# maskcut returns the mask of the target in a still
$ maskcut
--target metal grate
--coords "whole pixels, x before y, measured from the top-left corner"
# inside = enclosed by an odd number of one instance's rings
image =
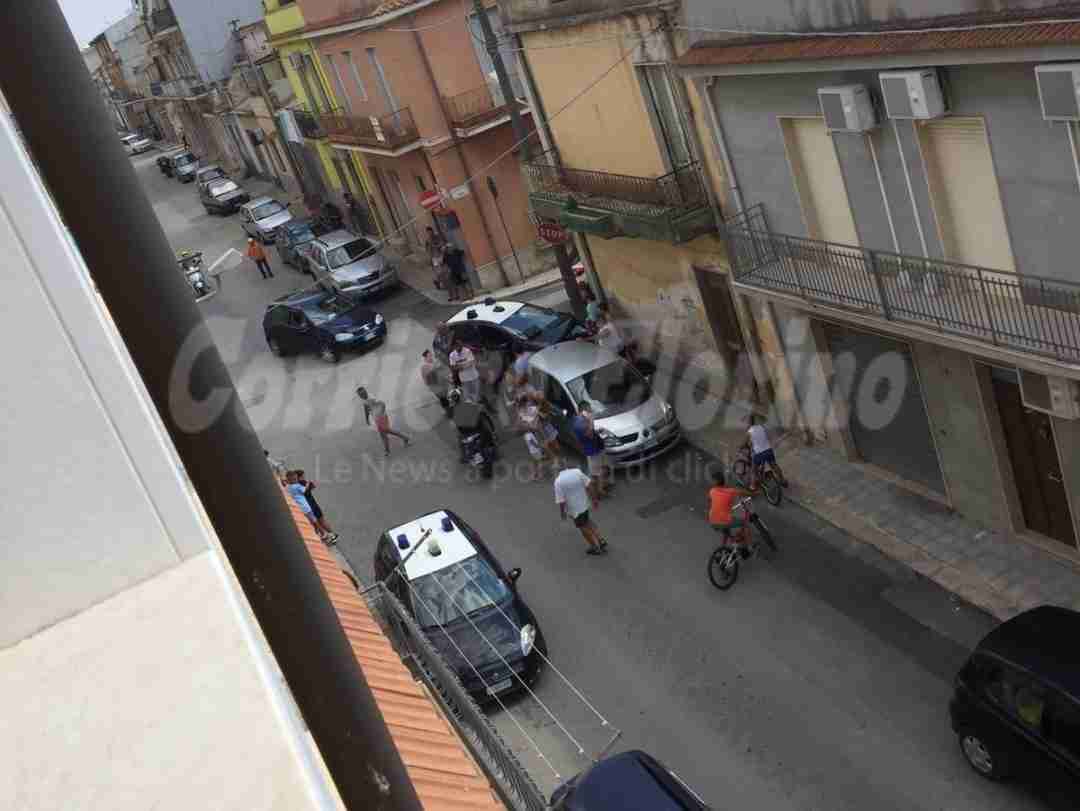
[[[348,114],[338,111],[319,115],[321,124],[330,139],[346,143],[394,149],[419,141],[418,131],[410,109],[406,107],[380,117],[374,117]]]

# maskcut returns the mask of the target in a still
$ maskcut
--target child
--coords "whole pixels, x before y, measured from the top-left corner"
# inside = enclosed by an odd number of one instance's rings
[[[315,499],[312,492],[316,487],[315,483],[306,480],[303,469],[295,471],[297,483],[304,487],[304,494],[312,510],[315,526],[322,531],[323,540],[330,546],[335,545],[339,537],[326,520],[320,506]]]
[[[390,457],[389,437],[394,436],[402,440],[407,448],[411,441],[407,436],[391,429],[385,402],[377,399],[370,399],[365,387],[359,387],[356,391],[357,395],[364,404],[365,423],[370,425],[372,415],[374,419],[374,424],[384,447],[385,456]]]

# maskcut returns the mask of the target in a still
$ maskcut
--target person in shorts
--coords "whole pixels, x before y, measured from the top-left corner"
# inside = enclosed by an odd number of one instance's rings
[[[306,495],[305,487],[299,483],[296,471],[288,471],[286,475],[286,491],[304,515],[320,538],[323,538],[324,533],[314,517],[314,513]]]
[[[744,557],[748,555],[750,535],[749,528],[743,519],[735,516],[733,510],[735,504],[739,499],[752,495],[747,491],[726,486],[725,477],[721,469],[713,472],[713,485],[708,492],[708,512],[709,522],[715,530],[723,532],[726,537],[733,538],[740,548],[740,552]]]
[[[529,386],[525,385],[519,390],[517,402],[517,422],[523,432],[532,436],[542,446],[546,457],[551,459],[553,472],[560,470],[563,466],[558,440],[558,432],[547,417],[546,411],[550,408],[545,399]]]
[[[770,465],[782,486],[787,486],[787,481],[777,461],[765,427],[760,423],[755,415],[751,413],[748,418],[748,428],[747,432],[752,454],[751,475],[751,489],[757,489],[757,478],[759,470],[766,464]]]
[[[480,375],[475,356],[471,349],[459,339],[455,339],[452,345],[449,360],[450,367],[457,375],[464,398],[470,402],[477,403],[481,402]]]
[[[603,498],[609,495],[611,485],[608,475],[608,461],[603,441],[596,432],[594,420],[590,409],[587,403],[583,401],[579,405],[579,414],[572,420],[572,430],[586,458],[588,471],[590,477],[594,483],[598,497]]]
[[[389,436],[394,436],[402,440],[406,448],[412,441],[406,436],[391,429],[386,404],[381,400],[370,398],[364,387],[359,387],[356,392],[363,404],[364,408],[365,423],[370,424],[373,417],[375,426],[383,445],[386,458],[390,456]]]
[[[328,523],[320,506],[313,495],[316,483],[306,480],[304,470],[295,470],[296,482],[304,488],[304,494],[312,511],[315,526],[321,531],[322,538],[327,545],[335,545],[339,537]]]
[[[587,546],[587,555],[603,555],[607,551],[608,543],[599,533],[590,516],[590,507],[594,509],[598,506],[598,499],[591,481],[580,469],[571,467],[561,471],[554,481],[555,501],[559,506],[562,519],[571,518],[581,534]]]

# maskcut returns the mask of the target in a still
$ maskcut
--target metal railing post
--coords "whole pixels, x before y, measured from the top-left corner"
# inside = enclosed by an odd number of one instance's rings
[[[802,276],[802,270],[798,260],[794,258],[791,246],[791,237],[784,236],[785,246],[785,251],[788,261],[792,266],[796,284],[801,298],[806,299],[808,298]]]
[[[892,320],[891,311],[888,301],[883,281],[879,272],[876,255],[874,251],[868,249],[863,252],[868,271],[872,276],[879,300],[881,304],[882,313],[887,320]]]
[[[978,267],[976,268],[980,291],[990,328],[991,340],[994,345],[999,345],[998,337],[994,319],[994,315],[991,306],[985,280],[983,276],[982,268]]]

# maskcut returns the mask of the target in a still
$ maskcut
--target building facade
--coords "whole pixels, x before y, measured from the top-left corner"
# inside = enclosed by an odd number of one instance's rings
[[[1080,277],[1070,259],[1075,250],[1074,214],[1080,207],[1073,63],[1080,60],[1080,24],[1060,21],[1062,4],[1030,2],[1001,15],[979,11],[984,3],[901,3],[864,16],[769,2],[722,7],[702,2],[686,3],[686,26],[696,45],[681,57],[679,69],[704,101],[703,137],[728,171],[721,186],[733,279],[738,293],[750,301],[760,345],[789,424],[964,514],[1019,533],[1054,552],[1075,557],[1080,501],[1078,390],[1080,375]],[[819,30],[814,37],[709,39],[709,32],[745,26],[758,32]],[[820,29],[848,25],[843,36],[825,36]]]
[[[370,3],[299,0],[306,23],[304,37],[314,45],[322,73],[329,79],[340,107],[320,114],[319,123],[340,159],[359,159],[368,170],[385,224],[405,251],[422,249],[427,225],[435,228],[464,251],[482,286],[497,287],[519,281],[544,263],[537,251],[535,229],[529,217],[524,180],[511,154],[514,144],[508,105],[514,104],[527,113],[519,78],[512,78],[512,99],[504,98],[494,79],[492,61],[479,40],[479,21],[470,16],[467,25],[460,25],[460,8],[449,2],[398,4],[373,8]],[[502,29],[496,8],[490,4],[485,11],[494,27]]]

